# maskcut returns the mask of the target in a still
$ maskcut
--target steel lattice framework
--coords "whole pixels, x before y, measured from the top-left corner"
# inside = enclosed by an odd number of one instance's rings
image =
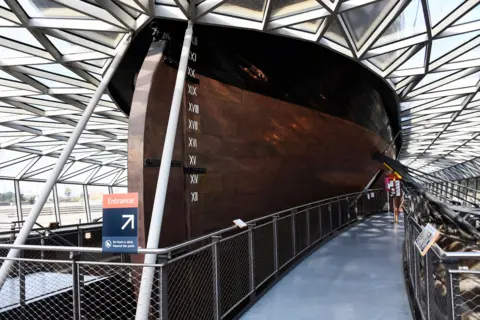
[[[480,174],[476,159],[480,149],[480,47],[480,0],[205,0],[201,1],[165,0],[0,0],[0,176],[18,179],[43,179],[58,155],[115,54],[119,44],[154,17],[179,20],[192,20],[196,23],[250,29],[314,42],[357,61],[381,77],[397,92],[400,99],[399,109],[404,143],[399,155],[403,164],[429,172],[441,170],[444,177],[454,176],[462,162],[469,168],[468,175]],[[110,185],[126,184],[126,167],[128,119],[105,93],[72,155],[60,181],[68,181],[81,173],[84,183],[94,183],[109,176]]]

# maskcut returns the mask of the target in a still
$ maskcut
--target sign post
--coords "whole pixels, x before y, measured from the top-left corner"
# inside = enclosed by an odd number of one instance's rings
[[[427,224],[419,235],[415,241],[415,244],[417,248],[422,256],[425,256],[431,247],[438,239],[440,235],[439,231],[433,226],[431,224]]]
[[[109,253],[138,253],[138,193],[127,193],[125,194],[105,194],[103,197],[103,214],[102,237],[102,252]]]

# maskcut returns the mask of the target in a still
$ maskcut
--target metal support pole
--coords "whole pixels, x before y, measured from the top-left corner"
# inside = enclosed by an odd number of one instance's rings
[[[114,73],[121,61],[131,41],[131,36],[127,40],[122,42],[119,46],[117,53],[84,111],[63,150],[38,197],[14,243],[16,245],[20,245],[24,244],[39,215],[47,200],[49,195],[72,151],[76,145],[81,135],[97,104],[107,87]],[[5,260],[0,269],[0,288],[2,287],[15,260]],[[6,258],[16,258],[21,250],[18,249],[11,249]]]
[[[82,185],[84,205],[87,219],[87,222],[92,222],[91,212],[89,202],[89,197],[87,187],[87,185]]]
[[[253,232],[254,228],[254,224],[249,224],[248,227],[248,242],[249,264],[249,278],[250,296],[252,300],[255,299],[255,263],[254,259],[255,255],[254,244],[254,236]]]
[[[174,146],[176,132],[180,111],[188,61],[192,39],[193,31],[193,22],[189,21],[185,34],[175,85],[170,111],[160,166],[150,224],[146,248],[158,248],[163,219],[165,202],[168,183]],[[155,270],[152,266],[143,268],[135,320],[144,320],[148,318],[152,286]],[[156,261],[156,254],[146,254],[144,260],[145,264],[154,264]]]
[[[273,227],[273,242],[274,264],[275,276],[277,277],[279,267],[278,250],[278,216],[274,216],[272,225]]]
[[[23,217],[21,205],[21,199],[20,195],[21,193],[19,184],[19,180],[14,180],[15,201],[16,205],[17,217],[17,221],[22,221],[23,219]]]
[[[55,214],[57,223],[60,225],[62,224],[61,222],[61,218],[59,205],[58,190],[56,183],[53,188],[53,197]]]
[[[215,236],[211,238],[213,243],[212,250],[212,259],[213,269],[214,303],[214,320],[221,320],[221,304],[220,283],[220,279],[219,258],[219,254],[218,243],[221,237]]]

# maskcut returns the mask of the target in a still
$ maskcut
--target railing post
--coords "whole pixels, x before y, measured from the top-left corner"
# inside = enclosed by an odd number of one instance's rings
[[[24,265],[25,261],[23,260],[24,256],[24,252],[22,249],[19,255],[20,260],[16,262],[18,263],[19,281],[20,291],[19,289],[20,310],[20,319],[26,319],[26,288],[25,273],[25,269]]]
[[[213,269],[214,303],[214,320],[221,320],[221,302],[220,281],[219,258],[219,251],[218,244],[220,239],[221,238],[217,236],[213,236],[212,239],[213,244],[212,249],[212,259]]]
[[[293,257],[297,256],[296,255],[296,234],[295,221],[296,211],[298,210],[293,209],[295,210],[292,210],[291,220],[292,236],[293,253]]]
[[[163,320],[168,320],[168,281],[167,258],[159,258],[159,264],[161,265],[159,268],[159,274],[158,279],[159,283],[158,288],[159,286],[159,300],[160,298],[159,306],[160,306],[158,319]]]
[[[310,226],[310,205],[305,213],[306,221],[306,235],[307,247],[309,247],[311,243]]]
[[[248,224],[248,242],[249,264],[249,284],[251,300],[255,299],[255,272],[254,251],[254,236],[253,232],[255,225],[253,224]]]
[[[434,253],[429,251],[424,257],[425,259],[424,270],[425,286],[426,290],[425,291],[426,297],[425,302],[426,300],[426,320],[431,320],[430,309],[430,272],[432,271],[432,267],[430,255]]]
[[[455,320],[457,315],[455,311],[456,301],[460,297],[459,292],[459,287],[456,283],[457,279],[454,280],[454,274],[450,270],[458,270],[458,262],[453,262],[455,263],[449,262],[444,264],[445,268],[447,271],[447,280],[446,278],[447,286],[447,309],[448,315],[447,320]],[[458,302],[461,304],[461,301]]]
[[[77,263],[78,259],[78,255],[76,253],[72,252],[69,254],[71,255],[72,263],[72,273],[73,289],[72,287],[73,293],[73,319],[76,320],[80,320],[81,318],[81,303],[80,290],[81,286],[80,277],[79,266]]]
[[[275,277],[278,277],[279,262],[278,255],[278,216],[273,216],[273,224],[272,222],[273,228],[273,243],[274,263]]]

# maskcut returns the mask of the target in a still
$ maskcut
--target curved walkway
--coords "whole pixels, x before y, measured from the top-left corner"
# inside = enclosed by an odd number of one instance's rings
[[[370,320],[384,319],[395,320],[411,320],[412,318],[404,282],[402,262],[402,250],[404,235],[403,221],[398,225],[393,225],[387,213],[373,216],[349,228],[313,253],[282,279],[253,306],[243,315],[242,320],[290,320],[295,319]]]

